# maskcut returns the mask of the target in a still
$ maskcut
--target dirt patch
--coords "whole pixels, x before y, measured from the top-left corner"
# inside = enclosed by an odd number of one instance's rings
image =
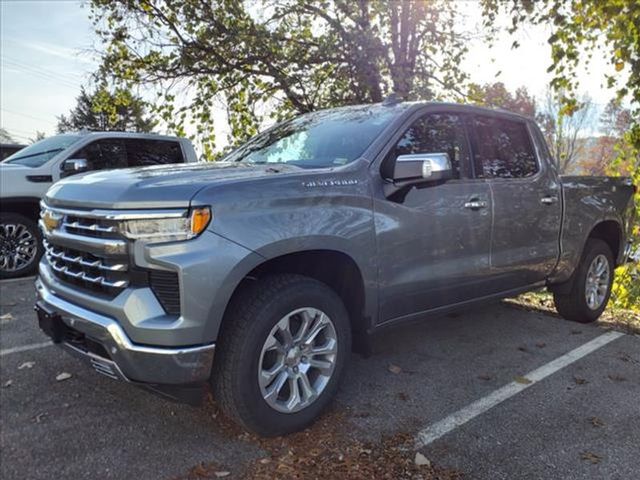
[[[260,480],[345,479],[362,480],[383,479],[394,480],[398,479],[455,480],[463,478],[462,473],[456,470],[440,468],[424,457],[417,457],[414,447],[414,434],[400,433],[384,437],[379,442],[361,442],[353,436],[354,428],[350,428],[350,423],[343,413],[334,411],[323,416],[307,430],[284,437],[265,439],[245,433],[218,413],[223,429],[227,434],[259,446],[266,454],[248,465],[237,465],[199,464],[177,480],[194,480],[224,478],[243,478]]]

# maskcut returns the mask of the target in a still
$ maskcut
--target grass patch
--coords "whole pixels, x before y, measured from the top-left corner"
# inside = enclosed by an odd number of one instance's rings
[[[640,334],[640,313],[625,309],[613,307],[610,303],[606,310],[597,322],[600,326],[624,332],[630,334]],[[559,317],[554,307],[553,296],[550,292],[545,289],[540,291],[528,292],[520,295],[516,297],[505,300],[507,304],[515,307],[533,311],[538,311],[555,316]]]

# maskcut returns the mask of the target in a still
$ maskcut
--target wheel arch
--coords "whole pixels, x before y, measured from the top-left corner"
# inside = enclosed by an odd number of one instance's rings
[[[0,213],[13,213],[22,215],[33,221],[37,222],[40,210],[40,198],[34,197],[11,197],[9,198],[2,198],[1,202]]]
[[[353,257],[342,251],[330,249],[310,249],[299,251],[291,252],[265,259],[245,274],[233,291],[225,309],[222,322],[227,318],[227,310],[236,296],[242,294],[243,290],[259,279],[271,274],[293,273],[313,278],[327,285],[335,291],[344,303],[349,315],[352,330],[354,337],[354,346],[356,350],[360,350],[358,337],[365,337],[370,328],[373,314],[367,304],[367,295],[365,278],[361,269],[357,262]]]
[[[624,238],[621,225],[618,221],[609,219],[600,222],[592,228],[586,240],[596,238],[605,241],[611,249],[616,266],[620,264],[621,259],[620,257],[624,250],[623,242]]]

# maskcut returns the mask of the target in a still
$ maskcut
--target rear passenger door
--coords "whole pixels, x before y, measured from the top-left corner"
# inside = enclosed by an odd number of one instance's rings
[[[491,188],[493,203],[493,223],[491,245],[491,274],[496,291],[505,291],[544,280],[555,266],[559,255],[559,235],[561,220],[560,186],[557,174],[538,144],[533,141],[533,128],[522,118],[485,115],[472,115],[472,140],[476,177],[485,179]]]
[[[158,165],[180,163],[184,163],[184,157],[179,142],[167,140],[139,139],[126,139],[125,142],[128,162],[128,166],[133,167]]]

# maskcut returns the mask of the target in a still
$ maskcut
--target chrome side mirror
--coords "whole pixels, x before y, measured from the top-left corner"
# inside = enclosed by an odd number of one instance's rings
[[[64,177],[84,172],[88,170],[88,163],[86,159],[68,159],[63,162],[61,166],[62,174],[61,176]]]
[[[418,183],[428,181],[444,180],[453,178],[453,171],[451,162],[448,154],[444,152],[442,153],[430,153],[401,155],[396,158],[393,175],[393,181],[397,183]]]

